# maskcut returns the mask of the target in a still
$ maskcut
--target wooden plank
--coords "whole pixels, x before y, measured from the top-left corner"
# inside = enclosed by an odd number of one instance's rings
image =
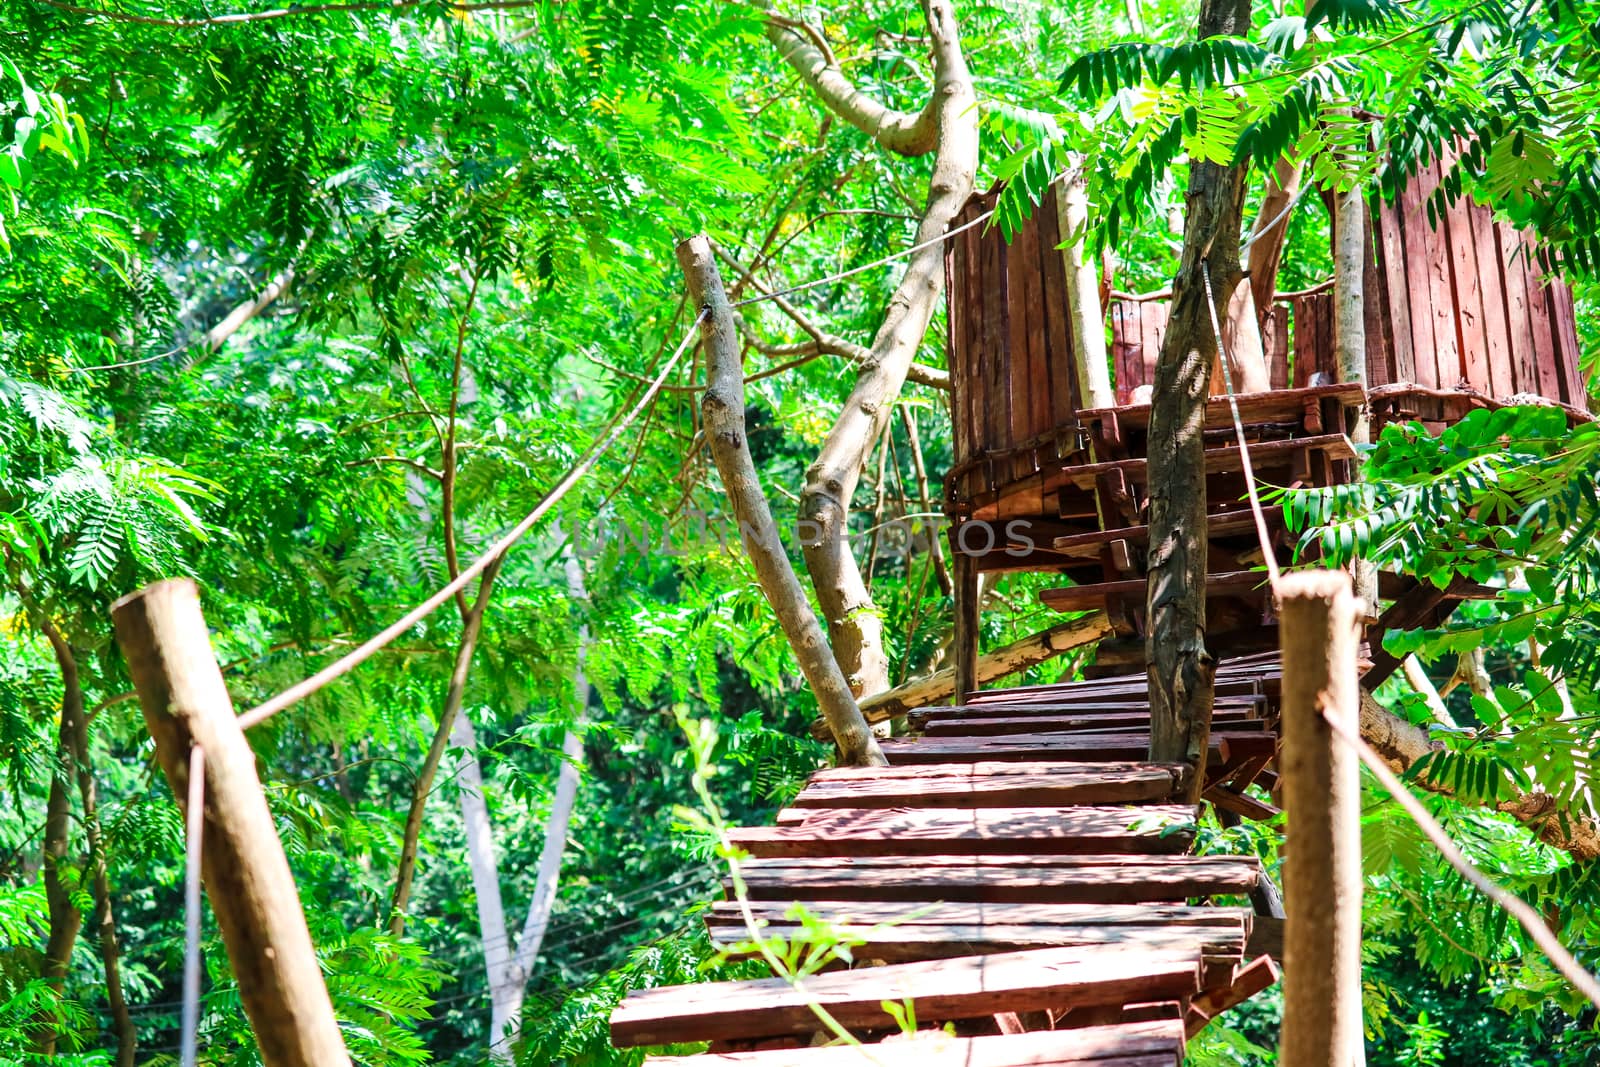
[[[1280,978],[1279,969],[1269,956],[1261,956],[1248,965],[1238,969],[1231,984],[1223,988],[1209,989],[1189,1002],[1186,1031],[1191,1038],[1214,1018],[1275,984]]]
[[[1399,203],[1389,204],[1380,202],[1377,209],[1378,247],[1390,344],[1389,381],[1416,382],[1417,362],[1414,338],[1414,322],[1406,270],[1406,257]]]
[[[809,785],[827,784],[845,786],[894,780],[920,780],[938,777],[968,778],[1039,775],[1086,776],[1133,773],[1149,770],[1171,772],[1181,765],[1136,761],[1100,763],[1090,766],[1043,762],[954,761],[924,764],[881,767],[837,767],[818,769],[809,779]]]
[[[1050,425],[1057,426],[1070,423],[1081,404],[1071,337],[1070,315],[1064,254],[1059,248],[1062,241],[1055,201],[1060,189],[1053,185],[1038,214],[1040,271],[1043,287],[1041,306],[1045,314],[1047,347],[1046,356],[1049,375]]]
[[[1153,767],[1143,770],[1093,775],[1055,765],[1042,773],[894,778],[808,785],[793,802],[796,809],[864,807],[918,806],[924,808],[1057,806],[1148,802],[1170,800],[1177,777],[1172,769]]]
[[[820,901],[803,903],[809,915],[824,922],[856,926],[884,924],[938,927],[950,925],[1071,926],[1095,924],[1111,927],[1172,927],[1213,928],[1245,935],[1255,918],[1251,908],[1152,904],[1107,905],[980,902]],[[799,922],[789,917],[793,902],[775,901],[721,901],[714,903],[710,914],[714,919],[743,922],[743,910],[747,905],[754,919],[770,922]]]
[[[1197,809],[1182,805],[1154,805],[1137,808],[1105,807],[1033,807],[966,809],[838,809],[825,811],[799,825],[734,828],[729,834],[732,844],[755,857],[899,856],[936,855],[959,851],[981,854],[1074,854],[1116,852],[1156,854],[1183,852],[1192,840]]]
[[[964,901],[1102,905],[1189,900],[1212,895],[1246,896],[1261,877],[1260,863],[1252,857],[1137,856],[1133,855],[1033,856],[928,855],[909,865],[902,857],[805,858],[749,859],[740,866],[751,899],[789,902],[799,898],[839,901]]]
[[[1164,927],[1110,926],[1091,923],[1055,926],[1039,924],[855,925],[837,922],[831,927],[853,943],[853,952],[860,957],[895,963],[1057,947],[1092,946],[1131,952],[1180,952],[1197,954],[1210,963],[1229,969],[1244,955],[1246,936],[1243,930],[1220,927]],[[739,917],[708,917],[707,926],[713,941],[733,945],[749,939],[749,929]],[[802,923],[781,918],[765,926],[764,931],[789,937],[804,936],[808,928]]]
[[[1486,330],[1487,319],[1483,304],[1482,283],[1468,202],[1464,196],[1448,206],[1443,226],[1437,235],[1445,241],[1449,254],[1452,290],[1454,294],[1462,371],[1465,380],[1470,387],[1487,395],[1493,395],[1489,365]],[[1456,155],[1451,151],[1442,162],[1441,169],[1446,172],[1455,165]]]
[[[1369,388],[1392,383],[1392,346],[1388,339],[1392,332],[1387,321],[1387,303],[1384,297],[1381,272],[1378,267],[1375,249],[1376,239],[1374,220],[1369,210],[1366,222],[1364,238],[1364,256],[1363,303],[1366,352],[1366,383]]]
[[[1013,447],[1035,436],[1041,430],[1033,421],[1032,396],[1034,392],[1034,356],[1029,335],[1028,281],[1035,273],[1036,258],[1030,260],[1024,243],[1026,233],[1034,228],[1036,222],[1029,220],[1009,244],[1002,243],[1006,284],[1003,306],[1007,323],[1009,343],[1005,349],[991,357],[1003,363],[1009,415],[1008,444]],[[1034,472],[1032,457],[1026,454],[1013,456],[1010,461],[1012,479],[1024,478]]]
[[[1111,716],[1031,715],[1012,717],[993,716],[940,718],[928,721],[923,728],[926,737],[954,736],[994,736],[1040,732],[1088,734],[1149,729],[1150,714],[1146,712]],[[1213,712],[1212,723],[1214,728],[1223,727],[1234,730],[1265,727],[1264,721],[1247,712]]]
[[[966,416],[970,409],[970,380],[967,374],[967,359],[970,347],[967,334],[969,316],[967,268],[969,230],[957,234],[947,242],[945,265],[948,294],[947,315],[946,364],[951,375],[952,397],[952,432],[954,463],[963,463],[972,453],[972,445]],[[968,211],[965,207],[958,216],[957,226],[967,221]]]
[[[1558,344],[1559,379],[1562,391],[1560,399],[1571,406],[1588,411],[1587,391],[1580,365],[1581,351],[1577,336],[1575,313],[1571,289],[1563,279],[1555,277],[1550,287],[1554,299],[1555,315],[1553,323],[1553,333]]]
[[[1273,464],[1280,465],[1289,463],[1294,453],[1301,450],[1321,452],[1331,460],[1350,460],[1357,456],[1348,436],[1340,433],[1254,443],[1250,448],[1252,463],[1259,469]],[[1047,491],[1053,485],[1069,483],[1084,489],[1092,488],[1096,475],[1113,470],[1122,470],[1132,479],[1142,483],[1146,474],[1148,461],[1143,457],[1072,466],[1046,476],[1045,483]],[[1205,465],[1207,474],[1239,471],[1242,463],[1237,447],[1225,447],[1205,450]]]
[[[1107,597],[1116,595],[1131,596],[1138,595],[1146,589],[1147,579],[1139,578],[1041,590],[1038,595],[1039,602],[1054,610],[1063,612],[1076,611],[1103,606]],[[1234,571],[1206,575],[1206,596],[1234,596],[1254,590],[1266,591],[1267,576],[1265,572],[1247,571]]]
[[[977,353],[984,382],[984,429],[978,445],[984,452],[1005,449],[1010,443],[1009,398],[1009,328],[1006,319],[1006,284],[1004,245],[999,229],[983,230],[980,240],[982,272],[983,341]]]
[[[1507,298],[1507,289],[1496,237],[1496,225],[1489,209],[1471,202],[1467,207],[1467,215],[1471,225],[1483,313],[1483,330],[1485,334],[1490,396],[1500,399],[1510,398],[1516,391],[1515,358],[1509,323],[1510,315]]]
[[[1013,300],[1013,314],[1020,313],[1024,319],[1027,344],[1027,369],[1023,384],[1028,403],[1030,435],[1037,437],[1054,429],[1057,423],[1053,416],[1050,389],[1051,370],[1048,356],[1046,299],[1040,248],[1045,211],[1037,211],[1019,236],[1020,260],[1016,268],[1021,273],[1021,307]]]
[[[1508,331],[1512,352],[1513,392],[1539,393],[1538,373],[1534,355],[1535,345],[1529,306],[1529,291],[1527,275],[1528,259],[1519,236],[1514,229],[1506,225],[1496,225],[1493,230],[1500,260],[1508,315]]]
[[[1275,391],[1287,389],[1290,384],[1290,377],[1288,308],[1281,304],[1275,304],[1267,310],[1263,319],[1262,336],[1265,358],[1267,363],[1271,388]]]
[[[1142,343],[1137,306],[1125,300],[1114,300],[1111,308],[1113,373],[1117,399],[1124,403],[1128,402],[1132,389],[1128,383],[1133,379],[1132,366],[1141,358],[1138,353],[1139,347]]]
[[[912,726],[921,726],[931,722],[949,718],[1010,717],[1032,714],[1066,714],[1085,717],[1116,717],[1148,710],[1149,704],[1146,693],[1142,691],[1126,699],[1105,699],[1092,696],[1082,700],[1053,696],[1044,700],[1004,702],[997,701],[945,706],[934,706],[916,709],[907,715]],[[1268,705],[1267,696],[1255,694],[1224,695],[1213,702],[1216,710],[1230,712],[1260,712]]]
[[[1149,743],[1148,732],[1120,735],[1034,734],[993,737],[888,738],[879,743],[890,763],[935,763],[986,760],[1035,760],[1056,758],[1063,761],[1136,760],[1146,755]],[[1214,766],[1223,766],[1238,759],[1273,751],[1271,735],[1225,732],[1213,732],[1211,760]]]
[[[1537,261],[1529,259],[1525,276],[1528,293],[1529,318],[1534,340],[1533,353],[1538,382],[1536,391],[1539,395],[1553,399],[1559,398],[1561,389],[1555,354],[1557,349],[1554,312],[1548,288],[1544,283],[1544,274]]]
[[[1439,185],[1442,174],[1440,162],[1436,159],[1427,169],[1419,173],[1415,179],[1419,184],[1419,208],[1415,220],[1416,232],[1414,236],[1422,253],[1431,314],[1437,372],[1436,388],[1454,389],[1466,375],[1462,361],[1458,313],[1452,279],[1448,235],[1448,218],[1436,218],[1438,227],[1430,226],[1424,201]]]
[[[939,1030],[920,1031],[915,1040],[900,1040],[868,1045],[865,1051],[847,1046],[676,1056],[648,1057],[645,1062],[652,1067],[864,1067],[873,1063],[881,1067],[1130,1067],[1130,1056],[1142,1067],[1147,1063],[1164,1067],[1179,1067],[1184,1049],[1183,1023],[1172,1019],[1073,1029],[978,1037],[956,1037]]]
[[[1094,553],[1098,553],[1100,546],[1113,540],[1125,540],[1135,544],[1146,544],[1148,540],[1148,525],[1138,525],[1056,537],[1052,543],[1055,550],[1067,555],[1087,558]],[[1212,513],[1207,516],[1207,538],[1255,532],[1253,513],[1247,508],[1235,508],[1231,510]],[[1273,506],[1262,509],[1270,530],[1282,524],[1282,506]]]
[[[623,1047],[811,1033],[820,1027],[812,1005],[819,1004],[846,1027],[895,1028],[882,1003],[914,1000],[919,1020],[930,1022],[979,1017],[999,1011],[1028,1011],[1190,996],[1199,991],[1200,960],[1192,954],[1063,948],[894,965],[811,976],[801,992],[781,978],[632,990],[610,1017],[613,1044]]]

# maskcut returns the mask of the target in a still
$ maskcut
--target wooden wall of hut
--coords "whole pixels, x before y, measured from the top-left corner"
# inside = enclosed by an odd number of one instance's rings
[[[1522,234],[1470,200],[1459,200],[1432,226],[1425,205],[1442,177],[1437,162],[1417,176],[1395,204],[1377,204],[1369,237],[1367,292],[1368,382],[1380,420],[1415,417],[1434,422],[1458,418],[1470,404],[1534,396],[1586,410],[1571,292],[1562,280],[1541,273]],[[946,261],[950,309],[948,355],[954,390],[955,464],[946,485],[953,505],[973,501],[1082,453],[1077,431],[1078,389],[1073,363],[1059,226],[1053,192],[1010,245],[995,226],[976,226],[950,241]],[[1267,317],[1264,339],[1274,388],[1305,386],[1318,374],[1335,381],[1331,283],[1281,296]],[[1113,297],[1107,310],[1112,371],[1119,401],[1130,403],[1135,389],[1150,382],[1166,327],[1166,300],[1156,297]],[[995,191],[971,199],[955,226],[993,208]]]

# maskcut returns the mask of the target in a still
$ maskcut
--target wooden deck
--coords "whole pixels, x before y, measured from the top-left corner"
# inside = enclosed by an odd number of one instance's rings
[[[1189,768],[1147,763],[1148,709],[1143,678],[1131,677],[971,694],[963,706],[921,708],[911,718],[921,735],[884,742],[891,767],[819,770],[773,826],[736,829],[746,900],[729,895],[705,915],[713,939],[729,946],[750,940],[750,921],[769,935],[802,936],[807,921],[823,920],[853,941],[854,966],[807,977],[802,993],[781,977],[633,991],[612,1016],[612,1039],[620,1047],[709,1041],[707,1054],[647,1060],[676,1067],[835,1067],[873,1062],[886,1065],[1177,1067],[1187,1039],[1215,1015],[1274,983],[1281,922],[1250,907],[1265,877],[1254,856],[1191,856],[1198,812],[1173,800]],[[1279,673],[1271,656],[1220,664],[1216,733],[1207,773],[1207,794],[1222,810],[1265,819],[1276,810],[1242,790],[1253,781],[1273,782]],[[872,1053],[828,1041],[812,1005],[820,1005]],[[920,1032],[908,1040],[883,1005],[912,999]]]

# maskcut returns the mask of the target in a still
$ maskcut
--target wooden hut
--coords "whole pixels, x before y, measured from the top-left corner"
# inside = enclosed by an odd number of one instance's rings
[[[1066,273],[1054,192],[1009,245],[994,227],[970,228],[950,240],[946,260],[949,300],[948,362],[953,382],[954,460],[945,483],[945,504],[957,566],[957,664],[966,688],[975,688],[978,582],[985,571],[1056,571],[1071,580],[1040,597],[1057,610],[1106,609],[1118,638],[1102,643],[1096,668],[1122,671],[1142,665],[1147,500],[1145,442],[1150,406],[1133,402],[1140,386],[1151,384],[1167,321],[1166,294],[1112,294],[1106,308],[1116,408],[1089,409],[1081,402],[1068,317]],[[1397,203],[1373,206],[1365,281],[1368,347],[1366,384],[1339,382],[1334,356],[1332,283],[1277,296],[1265,317],[1263,339],[1273,389],[1238,398],[1258,481],[1277,486],[1329,485],[1349,479],[1356,453],[1346,433],[1347,412],[1369,404],[1375,429],[1391,421],[1417,419],[1437,430],[1475,407],[1534,401],[1561,404],[1574,417],[1587,417],[1571,294],[1564,282],[1539,271],[1525,237],[1479,205],[1460,200],[1432,227],[1424,209],[1442,174],[1437,163],[1414,180]],[[1209,527],[1208,617],[1214,654],[1246,654],[1277,646],[1257,536],[1245,500],[1236,435],[1225,398],[1213,398],[1206,415]],[[1385,576],[1381,592],[1415,607],[1424,600],[1399,576]],[[973,197],[956,226],[994,207],[994,192]],[[1275,550],[1284,563],[1290,547],[1279,516],[1273,515]],[[1427,619],[1413,610],[1397,626]]]

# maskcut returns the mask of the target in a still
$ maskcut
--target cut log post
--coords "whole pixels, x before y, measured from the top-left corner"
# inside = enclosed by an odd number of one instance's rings
[[[242,732],[211,647],[195,584],[187,579],[160,581],[118,601],[112,609],[117,641],[125,656],[161,766],[180,804],[186,805],[191,749],[197,745],[205,752],[205,821],[201,861],[205,887],[266,1067],[349,1067],[351,1061],[345,1049],[302,910],[299,895],[256,772],[255,756]]]
[[[1334,333],[1336,364],[1341,382],[1367,384],[1367,345],[1365,308],[1366,240],[1368,209],[1363,189],[1358,186],[1334,194]],[[1362,600],[1364,619],[1375,622],[1378,606],[1376,565],[1370,561],[1358,558],[1352,564],[1356,596]],[[1345,427],[1352,442],[1365,445],[1371,441],[1370,416],[1367,402],[1364,396],[1360,405],[1349,409]]]
[[[1358,1067],[1363,1064],[1360,943],[1362,886],[1358,754],[1334,735],[1325,716],[1335,716],[1356,733],[1359,710],[1358,650],[1362,609],[1346,572],[1321,570],[1285,575],[1280,584],[1283,681],[1282,706],[1282,777],[1287,823],[1283,879],[1286,916],[1284,957],[1285,989],[1280,1062],[1301,1067]]]
[[[953,631],[954,661],[953,669],[954,693],[957,703],[964,702],[967,694],[977,691],[981,683],[978,676],[978,666],[981,649],[981,583],[976,559],[956,545],[954,563],[954,596],[955,614]]]
[[[1104,328],[1105,317],[1099,294],[1099,280],[1094,262],[1084,256],[1088,226],[1087,163],[1060,182],[1056,189],[1056,205],[1060,235],[1065,243],[1062,249],[1068,282],[1067,295],[1073,356],[1083,406],[1094,408],[1115,407],[1116,399],[1110,379]]]

